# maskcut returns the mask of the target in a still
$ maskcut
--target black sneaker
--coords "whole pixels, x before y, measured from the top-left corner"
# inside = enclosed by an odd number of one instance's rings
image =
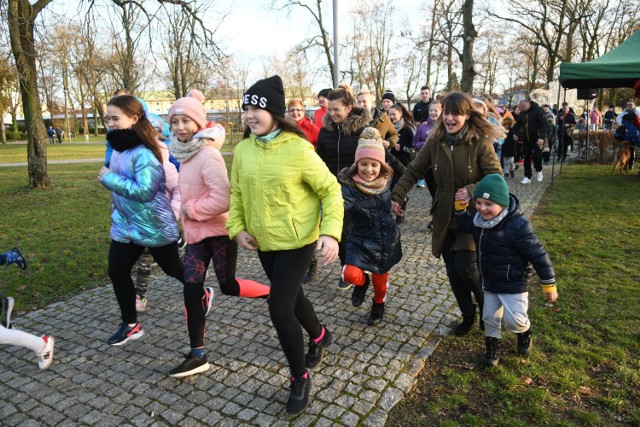
[[[331,344],[332,340],[332,335],[330,331],[323,325],[325,333],[321,341],[317,343],[310,339],[308,351],[305,356],[305,368],[314,368],[322,361],[324,349]]]
[[[357,307],[361,306],[364,301],[366,294],[368,288],[370,283],[369,275],[365,274],[365,283],[359,286],[355,285],[352,293],[351,300],[353,307]]]
[[[517,349],[519,354],[524,355],[529,354],[532,342],[532,332],[530,327],[526,332],[522,333],[517,333]]]
[[[287,400],[286,409],[287,413],[294,415],[304,411],[308,405],[310,391],[311,389],[311,377],[309,373],[307,373],[307,379],[302,376],[296,379],[292,380],[290,387],[291,389],[288,401]]]
[[[180,378],[188,376],[207,371],[210,367],[208,362],[208,358],[206,355],[202,358],[198,358],[190,353],[185,356],[185,360],[178,366],[170,371],[169,371],[168,375],[176,378]]]
[[[11,297],[2,297],[0,300],[0,322],[2,326],[8,329],[12,328],[11,321],[11,316],[14,305],[14,299]]]
[[[308,283],[312,282],[316,280],[318,276],[317,262],[317,258],[314,256],[312,260],[305,276],[303,280],[303,283]]]
[[[145,334],[140,323],[136,323],[135,327],[129,327],[127,323],[122,323],[119,328],[117,332],[106,341],[110,345],[119,346],[123,345],[131,340],[136,340],[140,338]]]
[[[371,310],[369,318],[367,323],[371,326],[375,326],[379,324],[383,319],[384,313],[385,303],[376,303],[374,300]]]
[[[464,316],[462,322],[455,327],[454,332],[455,336],[462,336],[466,335],[470,332],[472,328],[475,323],[476,317],[475,313],[472,315]]]

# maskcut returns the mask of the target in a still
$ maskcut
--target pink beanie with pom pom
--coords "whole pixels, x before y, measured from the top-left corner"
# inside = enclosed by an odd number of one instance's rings
[[[193,120],[199,127],[201,129],[205,128],[207,124],[206,114],[206,110],[203,104],[205,97],[199,90],[191,90],[186,96],[179,99],[174,102],[168,112],[168,119],[170,123],[172,118],[175,114],[184,114]]]

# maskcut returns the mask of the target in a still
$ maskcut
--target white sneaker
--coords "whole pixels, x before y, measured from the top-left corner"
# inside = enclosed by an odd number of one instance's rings
[[[55,342],[54,337],[46,335],[42,337],[45,343],[45,348],[41,351],[36,353],[38,358],[38,365],[41,370],[45,370],[50,367],[53,358],[54,348],[54,344]]]
[[[531,182],[531,180],[529,178],[525,177],[521,180],[520,184],[530,184]]]
[[[542,182],[543,180],[543,175],[542,171],[538,172],[537,173],[537,178],[536,176],[537,182]]]

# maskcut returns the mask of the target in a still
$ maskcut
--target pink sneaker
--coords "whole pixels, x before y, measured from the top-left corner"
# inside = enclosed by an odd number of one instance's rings
[[[143,312],[146,310],[147,304],[147,299],[138,295],[136,295],[136,311],[139,312]]]
[[[214,289],[211,287],[204,287],[206,303],[205,310],[205,316],[207,316],[211,310],[212,302],[214,294]]]

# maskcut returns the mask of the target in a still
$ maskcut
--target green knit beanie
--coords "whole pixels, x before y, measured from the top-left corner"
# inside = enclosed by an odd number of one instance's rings
[[[477,185],[474,194],[474,199],[479,198],[484,198],[505,207],[509,205],[509,189],[507,184],[502,175],[497,173],[486,175]]]

